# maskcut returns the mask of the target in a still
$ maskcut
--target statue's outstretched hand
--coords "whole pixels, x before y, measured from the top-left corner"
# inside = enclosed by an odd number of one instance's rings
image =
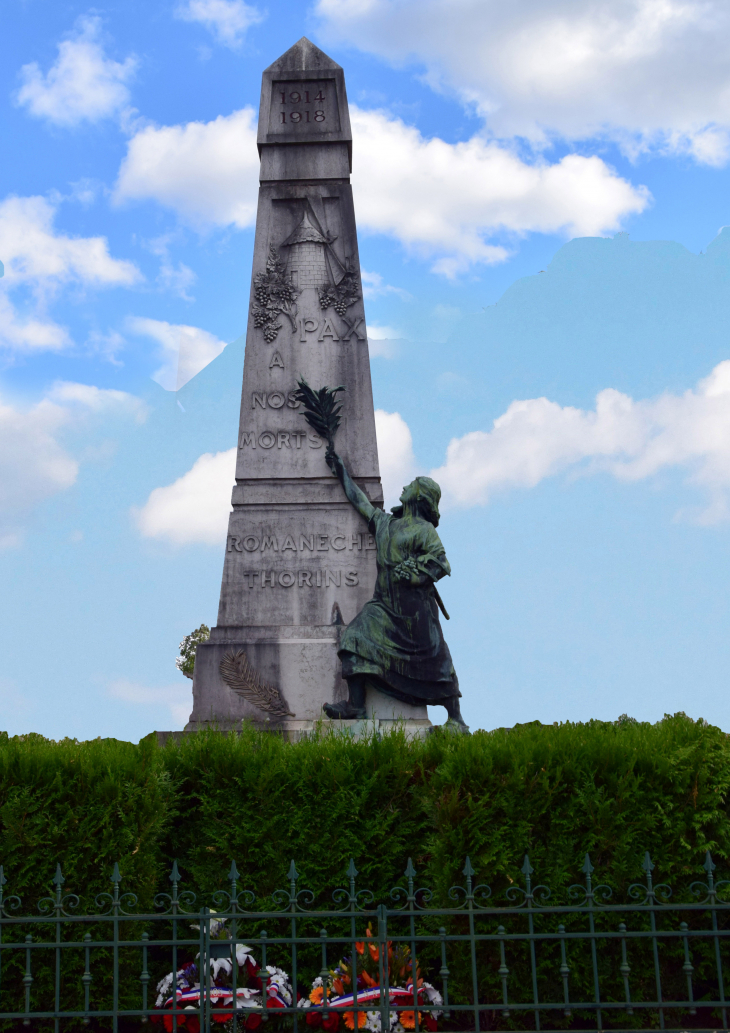
[[[341,458],[339,456],[333,449],[328,448],[325,454],[326,463],[334,474],[341,479],[344,471],[344,465]]]

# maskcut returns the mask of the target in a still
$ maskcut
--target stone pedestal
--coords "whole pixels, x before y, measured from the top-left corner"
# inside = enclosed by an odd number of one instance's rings
[[[304,38],[264,72],[259,122],[260,186],[238,440],[238,458],[224,562],[218,621],[207,644],[198,646],[193,690],[194,704],[187,731],[206,727],[237,728],[244,719],[299,734],[323,719],[322,705],[346,697],[336,653],[340,632],[372,595],[376,576],[374,539],[324,462],[325,443],[306,423],[294,394],[300,376],[314,388],[344,386],[343,409],[336,445],[358,484],[376,506],[382,506],[369,361],[350,175],[352,147],[343,69]],[[221,660],[243,653],[260,681],[280,696],[279,714],[262,709],[221,674]],[[386,724],[404,716],[416,729],[428,725],[426,708],[405,708],[376,694],[368,703],[375,721]]]

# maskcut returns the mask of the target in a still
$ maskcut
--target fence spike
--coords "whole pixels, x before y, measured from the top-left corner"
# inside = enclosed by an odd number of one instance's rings
[[[60,888],[64,883],[65,879],[62,874],[60,863],[57,863],[55,875],[53,881],[54,885]]]
[[[594,867],[591,862],[590,857],[588,853],[586,853],[583,865],[581,870],[584,874],[589,875],[594,871]]]
[[[467,877],[472,877],[476,874],[471,864],[470,858],[467,854],[466,858],[466,862],[462,872],[463,875]]]
[[[173,862],[171,873],[169,879],[172,883],[176,883],[180,881],[180,876],[176,858]]]
[[[642,869],[648,874],[655,869],[654,863],[653,863],[648,850],[647,849],[642,865]]]
[[[528,854],[525,854],[525,856],[521,871],[526,877],[534,873],[534,870],[530,863]]]
[[[1,887],[6,884],[7,884],[7,880],[4,874],[3,866],[1,864],[0,867],[0,887]]]
[[[299,874],[296,869],[295,864],[293,858],[288,872],[287,877],[290,881],[296,882],[299,878]]]
[[[703,864],[703,867],[709,876],[714,870],[715,870],[716,866],[712,859],[711,854],[709,850],[707,850],[705,860]],[[0,867],[0,875],[2,871]]]
[[[118,863],[115,862],[113,872],[110,881],[116,885],[118,885],[121,881],[121,877],[119,869]]]
[[[404,873],[406,877],[410,879],[416,877],[416,870],[413,865],[411,858],[409,856],[407,867]]]
[[[240,877],[236,867],[235,860],[232,860],[230,870],[228,876],[229,882],[238,881]]]
[[[354,860],[355,859],[351,858],[346,872],[346,876],[350,879],[355,879],[359,873],[355,866]]]

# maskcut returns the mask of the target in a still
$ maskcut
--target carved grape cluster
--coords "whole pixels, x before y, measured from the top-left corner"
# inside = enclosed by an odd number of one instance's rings
[[[324,310],[331,306],[343,318],[348,308],[361,298],[359,277],[349,265],[342,279],[337,285],[325,285],[318,288],[320,307]]]
[[[271,244],[265,272],[256,274],[254,278],[254,301],[252,312],[255,326],[262,329],[265,340],[270,344],[274,341],[282,325],[278,321],[280,314],[284,313],[291,319],[298,293],[290,282],[285,279],[284,265],[278,258],[278,249]]]

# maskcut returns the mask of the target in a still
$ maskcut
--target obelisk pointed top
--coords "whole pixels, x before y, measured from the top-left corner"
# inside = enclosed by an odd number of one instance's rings
[[[341,71],[341,66],[334,61],[307,38],[303,37],[265,70],[269,72],[308,71]]]
[[[347,177],[351,169],[351,132],[343,68],[303,36],[299,41],[263,72],[258,131],[258,146],[262,159],[261,180],[326,178],[333,179]],[[285,157],[285,151],[291,145],[298,150],[301,144],[321,145],[319,165],[310,161],[307,176],[295,156]],[[265,154],[266,147],[276,149]]]

